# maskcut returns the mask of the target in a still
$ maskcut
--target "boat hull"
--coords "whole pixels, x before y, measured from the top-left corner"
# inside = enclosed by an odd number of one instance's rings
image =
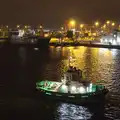
[[[39,37],[37,40],[37,45],[43,47],[44,47],[48,46],[51,39],[52,38],[47,37],[49,38],[42,37]]]
[[[91,94],[90,93],[89,98],[86,94],[82,95],[77,94],[79,95],[67,94],[59,93],[47,92],[43,90],[39,90],[37,96],[39,93],[39,96],[49,100],[61,101],[60,102],[62,101],[63,102],[78,104],[83,104],[81,105],[85,104],[88,104],[95,103],[93,104],[98,103],[104,103],[106,99],[105,98],[106,95],[108,91],[109,90],[105,89],[103,91],[96,94],[94,93],[95,94]]]
[[[51,39],[50,37],[30,37],[26,38],[15,38],[13,39],[12,37],[9,41],[9,44],[14,45],[19,45],[22,46],[20,45],[25,46],[29,46],[27,45],[31,46],[42,47],[48,47],[49,45],[49,43]]]

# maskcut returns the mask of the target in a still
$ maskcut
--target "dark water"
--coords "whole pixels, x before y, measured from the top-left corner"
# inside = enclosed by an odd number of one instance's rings
[[[77,47],[50,47],[44,50],[42,49],[35,49],[31,47],[0,46],[0,116],[1,120],[5,119],[9,120],[13,119],[20,120],[120,120],[120,50],[112,49],[97,48]],[[55,103],[51,101],[44,100],[36,96],[35,83],[37,81],[45,79],[50,80],[59,81],[64,71],[67,69],[69,56],[73,57],[71,64],[83,70],[85,76],[90,80],[94,82],[98,80],[104,81],[101,83],[106,86],[110,91],[108,97],[108,102],[104,105],[92,105],[92,107],[63,103]]]

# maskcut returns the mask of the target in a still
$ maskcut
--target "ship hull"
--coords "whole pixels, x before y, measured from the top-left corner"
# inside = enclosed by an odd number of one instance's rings
[[[37,40],[37,45],[43,47],[47,47],[49,44],[51,38],[39,37]]]
[[[105,88],[102,92],[94,94],[88,95],[90,96],[85,95],[77,94],[79,95],[69,94],[65,94],[50,92],[42,90],[36,91],[38,92],[37,97],[38,95],[41,99],[41,97],[48,100],[52,100],[60,102],[65,102],[70,103],[83,105],[88,104],[94,103],[92,104],[98,103],[96,104],[100,103],[104,103],[106,99],[105,98],[105,97],[108,92],[107,88],[106,90]]]
[[[48,37],[28,37],[24,38],[13,38],[15,39],[11,38],[9,41],[9,44],[19,46],[30,46],[41,47],[45,48],[43,47],[48,47],[49,45],[49,43],[51,39],[50,37],[46,38]]]

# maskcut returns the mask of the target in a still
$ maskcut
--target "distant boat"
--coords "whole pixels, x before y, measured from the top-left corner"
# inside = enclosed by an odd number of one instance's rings
[[[64,76],[61,80],[61,82],[49,81],[50,80],[41,81],[36,83],[36,89],[38,90],[39,94],[46,98],[67,102],[78,104],[100,103],[104,103],[105,97],[106,93],[107,95],[108,89],[104,87],[106,86],[94,84],[85,80],[82,79],[82,72],[81,70],[77,70],[71,67],[64,75]],[[79,78],[81,79],[78,79]]]
[[[10,44],[17,45],[36,45],[41,47],[45,47],[48,46],[51,39],[51,37],[47,36],[48,37],[43,36],[29,35],[29,34],[21,36],[18,34],[20,34],[18,30],[14,31],[10,31],[10,37],[9,35],[10,43]]]

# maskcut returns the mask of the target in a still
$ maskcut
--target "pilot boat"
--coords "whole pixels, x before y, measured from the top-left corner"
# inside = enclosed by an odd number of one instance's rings
[[[38,92],[39,90],[39,94],[47,98],[61,101],[73,103],[79,104],[96,103],[104,102],[105,101],[105,97],[108,92],[108,89],[104,86],[99,84],[95,84],[89,81],[83,79],[82,74],[82,72],[79,68],[78,70],[75,68],[71,66],[70,66],[66,73],[65,71],[63,78],[62,77],[60,82],[50,81],[48,80],[40,81],[36,83],[36,88]]]

